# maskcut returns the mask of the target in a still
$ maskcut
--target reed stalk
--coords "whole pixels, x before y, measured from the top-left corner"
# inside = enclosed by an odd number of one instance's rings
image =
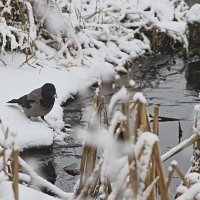
[[[97,148],[96,146],[91,144],[87,144],[87,140],[86,138],[86,143],[83,148],[83,151],[81,159],[80,170],[80,178],[79,187],[77,191],[76,192],[76,196],[79,196],[84,188],[87,181],[93,172],[95,167],[96,160]],[[92,135],[97,133],[99,131],[97,131],[100,127],[100,120],[101,114],[103,110],[105,107],[105,99],[103,95],[102,94],[102,86],[100,83],[99,87],[99,91],[95,97],[95,99],[94,108],[95,112],[92,119],[90,121],[88,125],[88,135],[89,137]],[[95,183],[97,184],[98,182],[98,178]],[[85,192],[84,195],[86,195],[87,196]]]
[[[153,125],[152,129],[154,134],[159,135],[159,108],[158,106],[154,106],[154,112]],[[152,162],[151,171],[150,178],[150,182],[153,182],[155,180],[156,176],[156,161],[154,156],[152,156]],[[156,196],[157,192],[156,188],[156,184],[155,184],[152,189],[152,191],[150,195],[149,200],[156,200]],[[153,153],[154,155],[155,149],[155,148],[154,146]]]
[[[12,167],[13,177],[12,175],[13,186],[14,196],[15,200],[19,200],[19,186],[18,188],[19,179],[18,175],[19,171],[19,159],[18,161],[19,154],[18,150],[14,150],[12,156],[13,161],[12,163]]]

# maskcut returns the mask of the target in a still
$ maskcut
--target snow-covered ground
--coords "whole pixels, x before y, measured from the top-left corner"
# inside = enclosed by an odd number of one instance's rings
[[[57,198],[55,198],[41,192],[25,186],[21,185],[19,185],[19,199],[22,200],[28,200],[26,199],[33,200],[37,200],[35,199],[42,200],[60,200]],[[1,190],[0,200],[15,200],[14,195],[13,189],[12,186],[12,182],[6,181],[2,182],[0,182],[0,192]]]

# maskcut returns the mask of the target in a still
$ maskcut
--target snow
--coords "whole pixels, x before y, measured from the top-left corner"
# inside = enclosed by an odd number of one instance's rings
[[[115,129],[119,123],[126,120],[126,116],[121,113],[120,111],[116,111],[114,114],[110,123],[110,127],[109,127],[111,135],[112,134],[113,134],[115,130]]]
[[[37,36],[36,27],[34,21],[33,12],[31,4],[28,2],[26,2],[26,4],[28,11],[29,17],[29,21],[30,27],[29,28],[30,36],[31,40],[35,40]]]
[[[16,40],[14,36],[9,29],[6,24],[5,18],[3,17],[1,17],[0,20],[0,28],[1,26],[0,32],[3,41],[2,42],[1,48],[1,52],[4,52],[4,49],[6,45],[6,37],[9,37],[11,40],[11,48],[12,50],[18,47],[19,45]]]
[[[190,172],[188,173],[187,173],[185,177],[189,182],[191,184],[198,183],[200,180],[200,174],[196,172]]]
[[[178,162],[175,160],[174,159],[171,163],[172,166],[174,166],[178,165]]]
[[[142,103],[146,104],[146,99],[142,93],[140,92],[136,92],[133,97],[133,101],[136,102],[138,101]]]
[[[200,8],[200,4],[194,4],[190,9],[187,14],[187,19],[188,23],[192,24],[196,23],[200,23],[200,11],[199,13]]]
[[[151,156],[155,142],[159,141],[158,140],[158,138],[156,135],[149,132],[145,132],[140,135],[138,140],[143,140],[145,145],[145,147],[142,154],[140,159],[137,163],[138,169],[138,179],[140,180],[139,182],[138,194],[138,199],[142,198],[143,195],[144,197],[148,194],[144,193],[145,183],[146,178],[148,174],[149,164],[150,164]],[[147,191],[148,193],[148,190]]]
[[[121,103],[123,102],[124,103],[128,102],[129,98],[129,95],[127,89],[124,87],[122,87],[117,93],[112,96],[108,107],[109,112],[112,113],[115,105],[120,102]]]
[[[22,200],[27,200],[27,197],[30,200],[40,199],[45,200],[59,200],[59,198],[56,198],[43,193],[39,191],[37,191],[33,189],[20,184],[19,185],[19,199]],[[0,200],[15,200],[14,195],[12,184],[12,182],[8,181],[3,181],[5,182],[0,182],[0,192],[1,190]]]
[[[24,171],[30,175],[31,179],[31,181],[36,183],[38,188],[44,188],[48,191],[52,192],[54,195],[58,196],[63,199],[69,200],[72,194],[71,193],[67,193],[63,191],[51,183],[49,182],[45,179],[38,175],[37,174],[23,159],[19,158],[19,163]]]
[[[179,194],[183,194],[184,192],[188,191],[188,188],[187,187],[183,185],[179,185],[176,192]]]
[[[135,81],[134,80],[130,80],[129,83],[130,86],[133,87],[136,85]]]
[[[191,189],[186,190],[183,194],[184,195],[182,195],[176,199],[179,200],[190,200],[194,198],[195,196],[196,198],[199,193],[200,183],[197,183],[193,185],[189,188]]]

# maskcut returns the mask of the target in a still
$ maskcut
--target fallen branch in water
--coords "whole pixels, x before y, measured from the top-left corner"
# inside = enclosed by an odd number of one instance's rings
[[[200,135],[197,134],[193,134],[191,137],[185,140],[178,145],[174,147],[166,153],[161,156],[161,158],[163,162],[169,159],[170,158],[183,150],[193,144],[198,140],[200,139]]]

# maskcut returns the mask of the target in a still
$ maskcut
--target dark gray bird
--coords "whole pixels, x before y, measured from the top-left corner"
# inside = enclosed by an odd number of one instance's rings
[[[56,96],[56,90],[54,85],[50,83],[46,83],[40,88],[34,90],[28,94],[23,96],[18,99],[11,99],[13,100],[6,102],[9,103],[16,103],[22,107],[24,111],[24,112],[29,118],[32,117],[36,117],[40,116],[44,121],[44,116],[45,116],[52,110],[55,100]]]

